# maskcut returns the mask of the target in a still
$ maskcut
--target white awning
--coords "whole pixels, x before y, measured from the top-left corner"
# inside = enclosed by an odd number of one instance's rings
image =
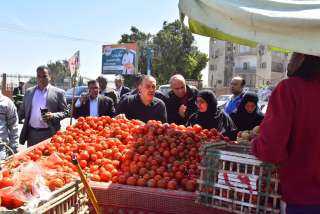
[[[179,6],[180,12],[189,18],[189,26],[192,32],[198,34],[238,43],[250,46],[254,46],[258,43],[268,45],[274,49],[280,49],[318,55],[320,54],[320,0],[306,0],[302,1],[292,0],[179,0]]]

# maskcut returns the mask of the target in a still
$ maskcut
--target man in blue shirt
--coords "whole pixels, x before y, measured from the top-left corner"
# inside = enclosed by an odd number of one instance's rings
[[[238,76],[233,78],[230,84],[230,89],[233,96],[229,102],[226,105],[224,110],[227,115],[231,114],[231,113],[236,111],[242,99],[244,92],[245,81],[242,77]]]

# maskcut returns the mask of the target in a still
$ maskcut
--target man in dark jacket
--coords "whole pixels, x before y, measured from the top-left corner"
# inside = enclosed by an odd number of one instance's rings
[[[97,80],[99,84],[100,91],[99,93],[104,96],[111,98],[115,106],[118,103],[119,99],[117,95],[116,91],[111,88],[108,88],[107,85],[108,81],[107,81],[106,77],[105,77],[101,75],[101,76],[98,77]]]
[[[13,93],[14,96],[20,94],[20,95],[24,94],[24,82],[19,82],[19,86],[14,88]]]
[[[121,75],[117,75],[115,79],[116,90],[115,88],[115,90],[118,96],[119,101],[121,97],[125,94],[131,91],[128,87],[124,86],[124,80],[122,76]]]
[[[169,82],[170,84],[171,90],[168,95],[168,99],[166,101],[166,105],[168,116],[168,123],[175,123],[180,125],[184,125],[187,123],[188,119],[191,115],[197,111],[196,101],[197,93],[198,95],[198,90],[187,85],[185,80],[182,75],[177,74],[171,77]]]
[[[137,119],[146,122],[150,120],[156,120],[160,121],[164,123],[167,122],[167,114],[165,105],[163,101],[155,97],[156,81],[154,77],[147,75],[146,74],[143,78],[141,83],[138,88],[139,92],[133,95],[129,95],[125,96],[120,102],[117,109],[117,114],[124,114],[129,119]]]
[[[66,100],[65,96],[65,92],[61,89],[55,87],[50,84],[50,69],[45,66],[39,66],[36,71],[37,75],[37,85],[26,90],[20,110],[20,119],[24,121],[23,127],[21,131],[20,138],[20,144],[24,144],[26,140],[28,148],[44,140],[49,138],[55,134],[61,127],[60,122],[62,120],[66,117],[68,113]]]
[[[139,93],[139,89],[138,89],[140,84],[142,83],[142,79],[143,79],[145,75],[140,75],[136,77],[134,85],[134,89],[125,94],[121,97],[121,100],[125,97],[127,96],[134,95]],[[168,99],[167,95],[163,93],[159,90],[157,90],[156,89],[154,97],[155,95],[155,97],[160,99],[161,100],[166,103],[167,98]]]
[[[80,97],[75,104],[74,113],[73,117],[77,118],[82,116],[86,117],[87,116],[111,116],[111,117],[115,115],[115,111],[113,102],[111,98],[101,95],[99,95],[99,85],[97,81],[93,80],[88,82],[89,94]]]

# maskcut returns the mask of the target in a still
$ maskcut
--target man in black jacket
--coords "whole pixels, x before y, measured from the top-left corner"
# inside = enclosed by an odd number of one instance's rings
[[[124,86],[124,80],[122,76],[121,75],[117,75],[115,79],[116,90],[115,88],[115,90],[118,96],[119,101],[123,95],[131,91],[128,87]]]
[[[99,84],[100,91],[100,95],[106,96],[112,99],[115,106],[118,103],[119,99],[117,95],[116,91],[111,88],[109,88],[107,87],[108,81],[105,76],[104,78],[104,76],[102,76],[102,75],[98,77],[97,80]]]
[[[169,82],[170,84],[171,90],[168,95],[168,98],[166,102],[166,106],[168,117],[168,123],[175,123],[180,125],[184,125],[187,123],[189,116],[190,116],[197,111],[196,101],[197,93],[198,95],[198,90],[194,88],[189,87],[186,82],[183,76],[178,74],[171,77]]]
[[[155,97],[156,85],[156,81],[154,77],[147,75],[146,74],[143,78],[141,83],[138,88],[139,92],[133,95],[125,96],[120,102],[117,109],[117,114],[124,114],[129,119],[137,119],[146,122],[150,120],[156,120],[160,121],[164,123],[167,122],[167,114],[165,105],[163,101]]]
[[[19,86],[14,88],[13,93],[14,96],[20,94],[20,95],[24,94],[24,82],[19,82]]]
[[[137,94],[139,93],[139,87],[142,82],[143,79],[145,75],[140,75],[136,77],[134,84],[134,89],[123,95],[120,100],[123,100],[124,98],[124,97]],[[164,102],[168,99],[167,95],[158,90],[156,90],[154,95],[157,99],[158,98]]]
[[[82,116],[86,117],[87,116],[108,116],[112,117],[115,115],[115,111],[113,102],[111,98],[101,95],[99,95],[99,83],[95,80],[93,80],[88,82],[89,94],[87,95],[82,96],[76,101],[74,111],[74,117],[77,118]]]

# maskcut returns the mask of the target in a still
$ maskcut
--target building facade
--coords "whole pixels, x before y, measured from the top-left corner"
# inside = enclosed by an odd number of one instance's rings
[[[288,61],[288,55],[283,53],[270,51],[265,45],[259,45],[254,48],[246,46],[231,43],[231,42],[222,41],[210,38],[209,60],[208,85],[213,88],[218,89],[229,86],[229,84],[233,76],[242,76],[246,81],[246,86],[250,88],[258,88],[269,84],[274,85],[286,77],[286,68]]]

